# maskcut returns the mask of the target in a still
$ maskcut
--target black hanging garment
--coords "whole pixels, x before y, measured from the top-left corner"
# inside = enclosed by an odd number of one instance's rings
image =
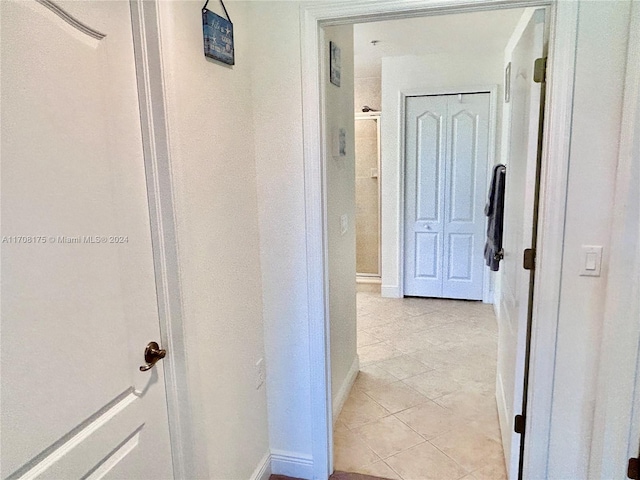
[[[499,271],[499,263],[503,256],[502,244],[503,230],[504,204],[506,166],[499,164],[493,167],[493,172],[488,199],[484,212],[488,218],[487,223],[487,238],[484,251],[484,256],[486,261],[486,265],[493,271]]]

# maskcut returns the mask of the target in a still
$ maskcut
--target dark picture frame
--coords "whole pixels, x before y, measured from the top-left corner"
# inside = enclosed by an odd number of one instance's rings
[[[330,51],[330,82],[340,88],[341,78],[341,50],[335,42],[330,41],[329,49]]]
[[[205,56],[221,62],[231,66],[235,64],[235,58],[233,34],[233,24],[229,19],[222,17],[207,9],[206,4],[202,11],[204,54]]]

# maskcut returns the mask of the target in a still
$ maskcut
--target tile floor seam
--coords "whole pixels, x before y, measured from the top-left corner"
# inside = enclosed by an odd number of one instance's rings
[[[411,449],[419,445],[421,445],[427,442],[429,442],[423,438],[422,437],[422,441],[408,447],[398,452],[396,452],[385,457],[381,457],[381,460],[385,461],[386,460],[390,458],[394,457]]]
[[[383,460],[381,456],[376,453],[367,443],[358,432],[352,432],[357,436],[358,436],[369,450],[376,456],[378,460],[375,461],[368,464],[362,465],[365,466],[370,465],[377,462],[378,461]]]
[[[409,448],[405,448],[405,449],[382,458],[381,459],[383,462],[391,458],[396,457],[402,453],[406,452],[406,451],[423,444],[428,442],[423,437],[422,441],[410,446]]]
[[[472,473],[473,472],[462,465],[454,458],[449,455],[437,446],[430,441],[428,441],[431,446],[432,446],[455,463],[462,469],[466,472],[461,478],[467,475]],[[446,434],[446,433],[443,434],[439,436],[447,435]]]
[[[422,394],[429,400],[434,401],[442,397],[450,394],[455,393],[462,390],[463,389],[458,389],[452,392],[448,393],[447,393],[433,397],[426,397],[426,395]],[[413,388],[409,385],[406,385],[411,388]]]
[[[367,391],[361,390],[364,395],[365,395],[372,400],[372,401],[385,410],[391,415],[393,413],[383,406],[372,397],[369,395]],[[386,416],[388,416],[387,414]]]
[[[425,441],[428,441],[430,439],[425,438],[425,436],[418,431],[406,422],[401,419],[402,418],[396,417],[399,421],[406,425],[406,426],[412,430],[417,434],[422,437]],[[404,410],[404,411],[408,410],[414,407],[409,407],[408,409]],[[401,413],[403,412],[399,412],[397,413]],[[397,414],[393,414],[394,416]]]
[[[392,471],[402,480],[408,480],[410,479],[406,479],[398,472],[392,467],[384,460],[380,460],[383,462],[384,462],[387,467]]]
[[[412,448],[425,442],[426,441],[423,437],[418,434],[422,439],[422,441],[403,449],[403,450],[394,453],[386,456],[383,456],[379,454],[369,446],[367,442],[358,432],[354,432],[365,444],[378,458],[378,459],[383,461],[388,458],[390,458],[394,456]],[[372,462],[370,465],[377,462]]]
[[[351,426],[342,421],[342,426],[363,444],[376,460],[369,464],[387,468],[386,472],[404,480],[416,480],[420,474],[403,475],[387,461],[410,450],[426,444],[433,450],[417,450],[428,456],[430,451],[438,452],[439,457],[451,464],[439,464],[439,468],[448,469],[450,480],[464,471],[463,478],[488,467],[471,468],[478,457],[460,456],[470,468],[466,468],[452,456],[431,442],[438,440],[450,450],[457,436],[455,424],[461,416],[460,411],[468,412],[469,394],[480,402],[470,409],[480,416],[474,424],[469,426],[483,443],[489,455],[494,456],[497,451],[492,445],[502,448],[499,425],[493,428],[493,418],[497,418],[496,406],[486,402],[495,392],[490,372],[495,365],[496,355],[490,352],[498,332],[493,311],[473,302],[425,299],[384,299],[377,294],[362,295],[358,293],[358,320],[367,317],[367,329],[359,323],[358,334],[365,333],[370,336],[358,348],[379,344],[379,349],[371,350],[373,361],[364,362],[354,388],[378,409],[376,417]],[[400,435],[405,443],[399,451],[388,456],[376,454],[358,430],[368,426],[369,436],[375,431],[374,424],[390,417],[394,420],[379,425],[402,426],[394,435]],[[420,434],[423,428],[410,417],[408,410],[421,407],[429,409],[428,404],[447,413],[451,420],[425,424],[426,428],[436,428],[430,433]],[[385,390],[391,384],[402,388],[387,397]],[[498,472],[492,468],[504,468],[503,455],[496,455],[496,460],[502,459],[501,466],[491,467],[489,474]],[[418,389],[410,384],[420,385],[416,377],[425,376],[422,388]],[[427,395],[422,391],[433,386],[436,390]],[[447,351],[453,355],[456,361],[448,362]],[[423,439],[411,447],[405,446],[419,439]],[[481,356],[483,365],[474,367]],[[433,319],[433,325],[421,323]],[[437,308],[427,303],[437,301]],[[376,397],[390,400],[381,403]],[[402,430],[412,435],[403,437]],[[426,363],[419,357],[430,359]],[[414,342],[412,336],[420,338]],[[423,368],[421,373],[413,373]],[[383,403],[392,407],[387,409]]]
[[[367,443],[358,432],[351,430],[351,432],[359,438],[362,443],[376,458],[376,460],[372,462],[363,464],[358,467],[358,468],[362,468],[383,460]]]

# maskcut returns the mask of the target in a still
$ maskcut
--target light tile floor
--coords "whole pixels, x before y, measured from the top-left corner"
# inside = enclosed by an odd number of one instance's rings
[[[503,480],[506,476],[495,398],[497,327],[492,306],[476,302],[417,298],[389,299],[380,297],[379,293],[358,292],[358,351],[361,369],[334,429],[334,469],[403,480]]]

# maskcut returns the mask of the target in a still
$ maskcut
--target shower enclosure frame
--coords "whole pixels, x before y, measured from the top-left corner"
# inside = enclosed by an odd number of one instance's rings
[[[369,111],[367,112],[355,112],[355,121],[364,120],[373,120],[376,122],[377,156],[377,178],[378,208],[378,223],[377,240],[378,246],[377,273],[361,273],[356,271],[356,283],[381,284],[381,269],[382,247],[381,225],[382,221],[382,200],[381,177],[381,131],[380,129],[381,111]]]

